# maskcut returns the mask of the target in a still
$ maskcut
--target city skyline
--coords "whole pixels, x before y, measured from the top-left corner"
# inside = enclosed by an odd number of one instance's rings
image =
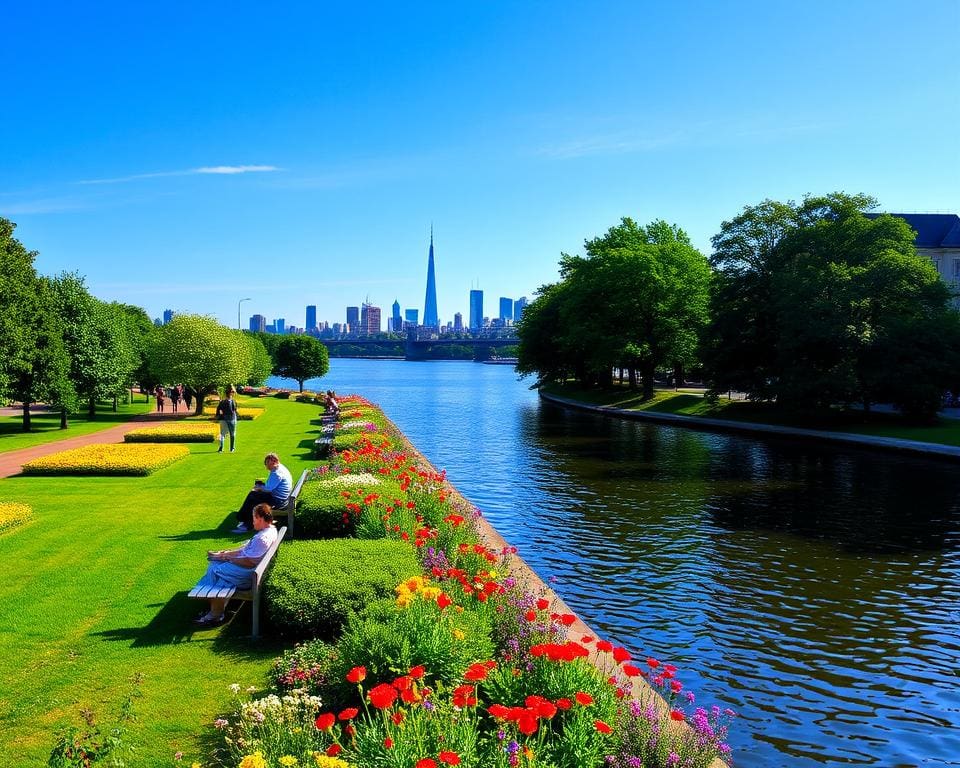
[[[274,319],[316,304],[319,316],[366,298],[386,309],[394,301],[424,313],[424,264],[433,222],[439,316],[468,318],[470,287],[483,289],[488,300],[526,295],[557,279],[561,253],[582,254],[584,241],[601,235],[627,215],[644,224],[659,218],[682,227],[704,254],[721,225],[750,204],[841,191],[874,195],[882,212],[960,212],[960,72],[953,54],[960,13],[957,0],[858,0],[788,4],[763,2],[654,4],[628,2],[521,4],[334,6],[293,2],[275,14],[242,0],[226,15],[218,5],[148,7],[108,0],[95,6],[20,4],[5,8],[0,67],[11,73],[3,101],[12,118],[0,123],[0,215],[12,219],[40,274],[78,271],[98,298],[136,304],[156,318],[166,309],[209,314],[234,327],[240,299],[251,297],[249,310]]]

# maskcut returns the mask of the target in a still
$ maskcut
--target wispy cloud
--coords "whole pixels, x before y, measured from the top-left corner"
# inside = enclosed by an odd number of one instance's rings
[[[178,177],[198,175],[232,175],[250,173],[275,172],[283,169],[270,165],[238,165],[236,166],[206,166],[192,169],[135,174],[122,177],[82,180],[75,183],[85,185],[110,184],[121,183],[144,179],[171,177]]]

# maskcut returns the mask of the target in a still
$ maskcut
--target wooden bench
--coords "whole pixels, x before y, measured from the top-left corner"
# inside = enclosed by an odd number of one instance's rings
[[[253,571],[252,587],[248,590],[239,590],[233,586],[214,587],[198,583],[188,594],[189,597],[204,599],[238,599],[252,601],[252,638],[258,638],[259,631],[260,587],[263,581],[265,573],[287,531],[286,527],[281,527],[278,532],[278,537]]]
[[[327,415],[321,414],[321,430],[323,434],[314,441],[315,458],[327,458],[332,448],[336,417],[332,415]]]
[[[286,515],[287,519],[287,523],[286,528],[291,539],[293,538],[295,511],[296,504],[304,483],[308,474],[308,470],[303,470],[301,475],[283,506],[274,508],[273,513],[275,519],[275,523],[279,524],[278,518],[282,515]]]

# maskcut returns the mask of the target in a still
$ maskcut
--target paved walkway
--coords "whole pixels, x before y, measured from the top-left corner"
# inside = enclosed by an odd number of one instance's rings
[[[130,421],[92,433],[71,437],[23,449],[0,453],[0,478],[6,478],[20,473],[23,464],[34,459],[64,450],[100,443],[122,443],[126,433],[142,426],[144,422],[156,423],[162,421],[182,420],[193,413],[159,413],[155,412],[134,416]]]
[[[708,431],[740,432],[845,443],[861,447],[893,450],[927,456],[956,460],[960,459],[960,447],[897,438],[873,436],[763,424],[644,411],[640,411],[593,405],[541,392],[540,397],[545,400],[576,409],[590,411],[608,416],[648,421]]]

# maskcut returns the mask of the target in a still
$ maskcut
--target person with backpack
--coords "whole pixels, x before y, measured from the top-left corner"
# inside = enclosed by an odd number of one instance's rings
[[[216,410],[216,417],[219,421],[220,425],[219,447],[218,452],[223,452],[225,438],[229,433],[230,443],[230,452],[235,452],[235,439],[238,409],[234,397],[234,390],[232,385],[228,385],[225,390],[224,397],[219,403]]]

